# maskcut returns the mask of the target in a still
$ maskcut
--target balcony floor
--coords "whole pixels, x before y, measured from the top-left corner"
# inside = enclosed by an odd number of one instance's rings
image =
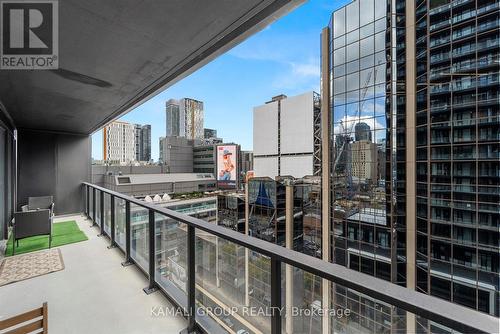
[[[81,216],[76,216],[56,218],[55,222],[59,221],[76,220],[80,228],[90,240],[60,247],[63,257],[65,269],[60,271],[0,287],[0,319],[12,316],[41,306],[43,302],[48,301],[49,327],[50,333],[122,333],[178,333],[188,325],[184,318],[171,316],[153,317],[150,310],[155,307],[167,307],[172,306],[159,291],[147,296],[142,290],[147,284],[147,278],[134,266],[122,267],[123,255],[119,249],[108,250],[109,239],[97,237],[98,229],[89,227],[90,223]]]

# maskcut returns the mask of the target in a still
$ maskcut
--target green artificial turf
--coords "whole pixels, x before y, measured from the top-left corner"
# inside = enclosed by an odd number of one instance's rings
[[[52,228],[52,247],[55,247],[87,240],[87,236],[81,231],[75,221],[67,221],[63,222],[53,223]],[[35,236],[19,240],[19,246],[16,245],[15,250],[15,255],[46,249],[49,247],[49,237],[44,235],[40,236]],[[5,256],[11,256],[13,251],[12,246],[12,234],[8,241],[6,252]]]

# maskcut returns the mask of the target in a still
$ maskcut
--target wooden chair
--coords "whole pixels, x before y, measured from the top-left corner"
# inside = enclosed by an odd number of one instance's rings
[[[39,333],[48,334],[48,307],[46,301],[42,307],[35,309],[13,317],[0,321],[0,331],[8,330],[4,334],[21,334],[30,333],[36,330],[38,334]]]

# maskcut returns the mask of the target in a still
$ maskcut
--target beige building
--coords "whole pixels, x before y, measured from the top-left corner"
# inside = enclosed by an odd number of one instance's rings
[[[378,164],[377,157],[377,146],[376,144],[366,140],[360,140],[362,141],[357,141],[350,144],[351,145],[352,177],[359,179],[360,181],[367,180],[375,181],[377,177],[378,172],[377,171]]]
[[[136,156],[135,155],[136,151],[135,142],[135,126],[132,124],[120,121],[114,121],[106,126],[103,130],[103,161],[125,164],[135,161]]]

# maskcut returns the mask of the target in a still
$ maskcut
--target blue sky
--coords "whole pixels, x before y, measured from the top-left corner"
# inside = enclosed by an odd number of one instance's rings
[[[189,76],[167,89],[121,118],[123,121],[142,124],[152,124],[152,158],[157,161],[159,150],[158,138],[165,135],[166,128],[165,119],[165,101],[171,98],[189,97],[204,101],[205,113],[205,127],[218,129],[218,136],[229,142],[239,143],[244,150],[252,150],[252,137],[253,107],[264,103],[274,96],[282,93],[291,96],[312,90],[319,92],[320,58],[320,33],[322,28],[328,24],[332,11],[346,4],[350,0],[311,0],[263,30],[248,39]],[[92,137],[92,158],[102,159],[102,131],[98,131]]]

